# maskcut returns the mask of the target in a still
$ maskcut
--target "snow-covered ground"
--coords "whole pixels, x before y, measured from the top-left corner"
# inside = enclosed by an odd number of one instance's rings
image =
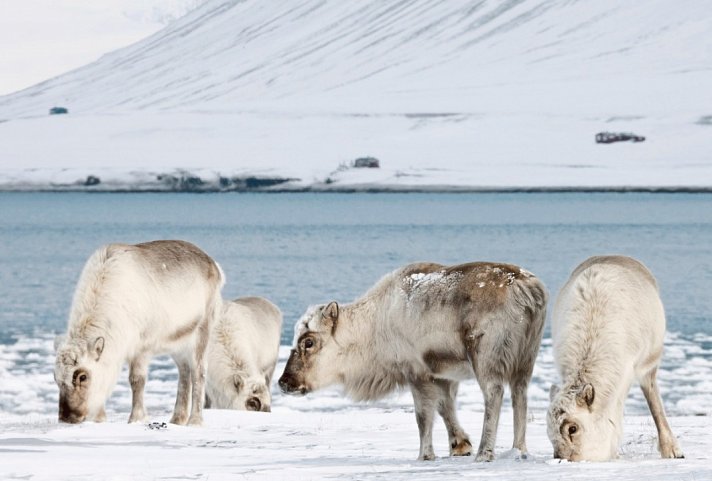
[[[10,96],[0,97],[0,189],[168,190],[177,188],[232,188],[251,176],[281,180],[280,189],[435,189],[641,187],[712,188],[712,52],[709,48],[712,12],[706,0],[630,2],[603,1],[526,0],[519,2],[407,1],[275,0],[271,2],[211,0],[145,40],[106,55],[89,65]],[[594,134],[600,131],[630,131],[647,137],[643,143],[594,144]],[[345,169],[356,157],[372,155],[381,160],[381,169]],[[46,116],[52,106],[67,106],[70,115]],[[100,181],[96,185],[83,186],[90,174]]]
[[[552,458],[543,415],[536,413],[528,423],[529,458],[521,461],[511,449],[511,410],[504,411],[497,444],[499,458],[491,463],[475,463],[472,457],[450,458],[447,454],[447,436],[442,426],[437,426],[434,435],[434,445],[438,458],[431,462],[417,462],[418,436],[413,413],[375,410],[348,414],[323,412],[301,413],[277,410],[271,414],[207,410],[202,428],[168,425],[166,429],[150,429],[144,424],[126,424],[122,416],[116,416],[102,424],[87,423],[77,426],[58,426],[53,417],[35,417],[20,425],[2,423],[3,431],[0,435],[0,475],[3,479],[62,480],[221,480],[386,479],[390,480],[517,479],[549,481],[553,479],[666,480],[704,480],[712,477],[710,457],[712,418],[670,418],[673,428],[681,438],[686,460],[662,460],[657,452],[654,425],[649,417],[633,416],[626,418],[623,454],[619,460],[603,463],[561,463]],[[481,412],[461,412],[460,417],[470,434],[479,436]],[[163,415],[155,421],[168,421]]]
[[[49,337],[22,340],[11,346],[1,346],[0,378],[4,378],[0,400],[0,479],[64,480],[223,479],[387,479],[392,480],[478,478],[549,480],[554,479],[699,480],[712,478],[712,448],[709,383],[712,370],[708,351],[699,346],[709,345],[710,336],[701,336],[695,345],[670,335],[666,343],[666,354],[659,380],[670,412],[669,421],[685,453],[685,460],[663,460],[658,457],[655,427],[638,387],[631,389],[619,460],[603,463],[562,463],[552,458],[552,450],[546,434],[545,415],[548,385],[555,379],[550,341],[546,339],[537,362],[529,394],[530,402],[527,441],[530,457],[521,460],[512,449],[512,410],[506,394],[496,445],[498,459],[491,463],[478,464],[471,458],[448,458],[447,435],[440,419],[435,419],[434,446],[438,459],[433,462],[417,462],[418,436],[410,393],[399,393],[372,404],[356,404],[342,397],[338,389],[328,389],[302,397],[285,396],[273,389],[273,413],[259,413],[206,410],[204,427],[159,426],[169,419],[176,387],[175,370],[170,359],[158,359],[153,365],[147,386],[146,403],[153,423],[159,424],[156,430],[145,424],[125,424],[130,406],[130,392],[124,375],[108,405],[109,422],[100,424],[58,425],[56,419],[56,388],[51,375],[52,349]],[[483,414],[482,396],[473,380],[461,384],[459,399],[459,419],[476,444],[479,438]],[[283,345],[275,377],[282,373],[289,348]]]

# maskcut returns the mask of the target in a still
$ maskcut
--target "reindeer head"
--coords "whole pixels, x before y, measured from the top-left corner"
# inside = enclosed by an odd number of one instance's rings
[[[104,382],[95,378],[101,377],[98,362],[101,357],[104,347],[104,337],[98,337],[89,341],[79,340],[66,341],[59,337],[55,343],[57,353],[54,374],[55,381],[59,388],[59,411],[58,416],[60,422],[79,423],[87,419],[94,420],[102,413],[105,400]]]
[[[338,351],[338,345],[334,339],[334,334],[337,328],[339,316],[339,306],[335,301],[326,305],[310,307],[295,326],[295,336],[294,345],[283,374],[278,381],[282,391],[288,394],[303,394],[339,382],[339,375],[337,359]]]
[[[244,373],[238,373],[233,374],[225,383],[225,387],[221,389],[220,397],[222,397],[224,406],[230,409],[241,410],[271,412],[271,395],[269,386],[266,378],[262,377],[248,376]]]
[[[619,434],[613,420],[609,419],[594,405],[595,397],[595,391],[593,385],[588,383],[581,386],[574,386],[564,389],[553,386],[550,392],[550,405],[547,415],[547,433],[554,449],[554,457],[574,461],[603,461],[617,457],[617,450]]]

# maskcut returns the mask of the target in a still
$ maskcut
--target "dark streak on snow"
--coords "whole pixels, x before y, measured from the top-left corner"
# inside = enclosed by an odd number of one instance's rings
[[[218,182],[203,180],[197,177],[191,177],[159,186],[155,183],[137,184],[106,184],[91,186],[86,186],[81,183],[73,184],[24,184],[0,185],[0,192],[82,192],[105,193],[209,193],[236,192],[285,193],[309,192],[314,193],[642,193],[675,194],[679,193],[700,194],[712,194],[712,186],[515,186],[506,187],[488,186],[417,185],[359,184],[340,185],[336,183],[319,183],[306,186],[298,184],[299,179],[262,177],[229,178],[221,177]]]

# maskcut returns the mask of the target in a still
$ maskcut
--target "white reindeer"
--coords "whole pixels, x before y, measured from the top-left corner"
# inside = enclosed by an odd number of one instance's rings
[[[279,383],[285,393],[303,394],[332,384],[342,384],[347,395],[357,400],[375,400],[383,397],[399,387],[408,386],[412,391],[420,437],[419,459],[430,460],[435,457],[432,445],[432,426],[435,409],[442,416],[448,432],[451,455],[470,455],[472,447],[467,435],[457,421],[455,403],[459,381],[476,376],[485,398],[484,423],[476,460],[487,461],[494,459],[494,447],[505,382],[510,384],[514,414],[514,448],[526,453],[525,439],[528,384],[540,343],[545,316],[547,293],[542,283],[530,273],[511,264],[475,263],[447,267],[438,264],[420,263],[406,266],[387,275],[362,297],[348,305],[340,306],[335,302],[309,309],[295,328],[295,344]]]
[[[54,375],[59,388],[59,421],[77,423],[87,420],[105,421],[105,402],[113,390],[124,361],[129,363],[129,379],[133,395],[129,423],[146,419],[143,394],[150,358],[157,353],[170,353],[178,366],[179,382],[176,403],[171,422],[178,424],[201,424],[205,376],[204,360],[211,322],[220,311],[221,301],[220,291],[224,282],[223,272],[210,257],[194,245],[181,241],[156,241],[136,245],[112,244],[98,249],[87,261],[77,285],[69,318],[67,335],[57,343],[57,354]],[[192,393],[192,408],[189,413]]]
[[[278,307],[264,298],[256,297],[245,297],[224,303],[223,314],[213,327],[208,348],[208,366],[206,388],[206,407],[211,408],[244,410],[269,412],[271,408],[271,395],[270,388],[271,380],[278,358],[282,320],[282,314]]]
[[[624,403],[634,378],[639,382],[658,430],[660,454],[665,458],[682,458],[683,454],[667,422],[655,377],[662,356],[665,327],[665,315],[655,279],[648,269],[634,258],[620,256],[601,256],[588,259],[576,268],[560,292],[552,316],[552,333],[556,363],[562,382],[561,388],[552,385],[550,406],[547,417],[548,434],[554,449],[554,457],[575,461],[602,461],[616,457],[622,431]]]

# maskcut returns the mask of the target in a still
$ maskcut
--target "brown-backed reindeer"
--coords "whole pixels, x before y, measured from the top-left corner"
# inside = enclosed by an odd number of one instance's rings
[[[114,388],[124,362],[129,362],[129,379],[133,395],[130,422],[143,421],[146,417],[143,394],[150,357],[160,353],[169,353],[178,365],[179,383],[175,407],[171,422],[178,424],[201,424],[205,377],[205,355],[211,324],[220,311],[223,274],[216,262],[194,245],[184,241],[155,241],[136,245],[112,244],[100,248],[87,261],[77,285],[69,318],[67,335],[57,341],[57,354],[54,374],[59,390],[59,421],[77,423],[87,420],[101,421],[105,419],[104,403]]]
[[[369,291],[351,304],[340,306],[335,302],[310,308],[295,326],[295,343],[279,385],[285,393],[303,394],[332,384],[342,384],[347,395],[356,400],[375,400],[383,397],[399,387],[408,386],[412,392],[420,438],[419,460],[431,460],[435,457],[432,445],[432,427],[435,410],[442,416],[448,432],[451,455],[470,455],[472,450],[470,439],[457,421],[455,403],[459,382],[475,375],[485,398],[484,423],[476,460],[484,461],[494,460],[494,447],[505,382],[511,387],[514,415],[514,448],[526,453],[525,439],[528,385],[542,336],[547,298],[546,288],[534,275],[514,265],[480,262],[447,267],[430,263],[411,264],[386,275]]]

